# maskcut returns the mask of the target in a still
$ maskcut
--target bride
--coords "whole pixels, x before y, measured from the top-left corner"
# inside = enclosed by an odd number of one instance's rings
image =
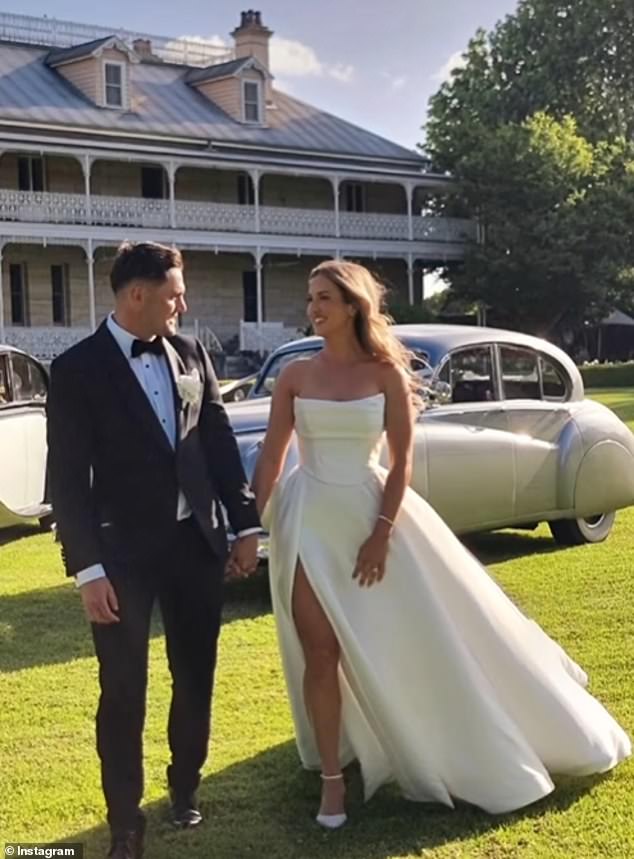
[[[274,611],[301,761],[306,768],[321,768],[322,792],[317,822],[332,829],[346,822],[343,767],[356,758],[361,765],[366,799],[383,783],[395,780],[409,799],[453,804],[454,798],[474,804],[494,814],[533,803],[553,790],[552,774],[581,775],[609,770],[630,754],[630,740],[601,704],[585,690],[586,674],[534,622],[524,617],[426,502],[409,488],[416,395],[407,352],[393,335],[381,310],[383,289],[365,268],[348,262],[327,261],[310,272],[307,312],[315,332],[324,338],[324,347],[315,357],[287,365],[275,387],[268,430],[254,476],[254,490],[271,538],[269,569]],[[280,477],[293,429],[299,438],[300,464],[283,481]],[[389,472],[377,465],[384,432],[390,455]]]

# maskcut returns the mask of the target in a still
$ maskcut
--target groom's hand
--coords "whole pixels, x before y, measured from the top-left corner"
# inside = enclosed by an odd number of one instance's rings
[[[116,613],[119,609],[118,601],[114,588],[107,577],[102,577],[82,585],[79,589],[85,612],[90,622],[105,625],[119,622],[119,618]]]
[[[256,533],[235,540],[232,546],[227,563],[226,570],[229,576],[245,577],[256,570],[257,564],[258,534]]]

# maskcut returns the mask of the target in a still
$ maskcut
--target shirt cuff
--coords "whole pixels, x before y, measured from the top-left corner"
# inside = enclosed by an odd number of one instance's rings
[[[95,564],[79,572],[75,576],[75,584],[76,588],[80,588],[86,584],[106,576],[105,570],[102,564]]]
[[[236,536],[238,539],[252,535],[257,534],[261,532],[261,528],[257,527],[255,528],[251,528],[243,530],[238,532]]]

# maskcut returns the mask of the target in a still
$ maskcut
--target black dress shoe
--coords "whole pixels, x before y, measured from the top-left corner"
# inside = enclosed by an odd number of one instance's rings
[[[170,789],[170,798],[171,802],[170,815],[170,820],[173,826],[178,829],[192,828],[199,825],[203,819],[198,807],[197,802],[194,795],[181,796],[176,794]]]
[[[146,822],[144,817],[140,817],[136,829],[119,832],[113,832],[110,851],[107,855],[109,859],[142,859],[144,848],[144,838]]]

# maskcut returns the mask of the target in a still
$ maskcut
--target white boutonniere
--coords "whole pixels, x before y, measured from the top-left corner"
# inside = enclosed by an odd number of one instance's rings
[[[189,374],[181,374],[176,381],[176,387],[180,398],[185,405],[192,405],[197,403],[201,398],[202,394],[203,384],[198,369],[194,368]]]

